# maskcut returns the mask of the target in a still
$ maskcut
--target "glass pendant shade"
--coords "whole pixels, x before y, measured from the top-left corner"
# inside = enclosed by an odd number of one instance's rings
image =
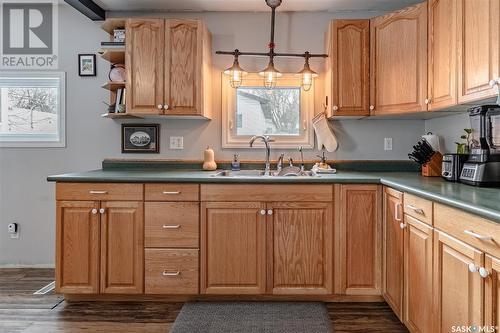
[[[304,69],[300,71],[297,75],[300,75],[302,79],[301,86],[302,84],[302,88],[304,91],[308,91],[311,89],[313,82],[313,78],[319,77],[317,73],[310,69],[309,62],[308,64],[307,60],[304,66]]]
[[[243,80],[243,76],[244,76],[248,73],[241,68],[237,59],[235,59],[233,65],[224,71],[224,74],[229,75],[230,83],[231,87],[233,88],[237,88],[241,86]]]
[[[258,74],[264,77],[264,86],[267,88],[274,88],[276,85],[278,77],[281,77],[282,75],[274,66],[274,62],[270,61],[267,67]]]

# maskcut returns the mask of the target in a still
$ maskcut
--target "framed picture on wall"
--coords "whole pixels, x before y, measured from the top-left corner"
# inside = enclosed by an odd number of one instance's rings
[[[79,76],[96,76],[96,55],[94,54],[79,54],[78,57],[78,66]]]
[[[122,153],[159,153],[159,124],[122,124],[121,145],[122,143]]]

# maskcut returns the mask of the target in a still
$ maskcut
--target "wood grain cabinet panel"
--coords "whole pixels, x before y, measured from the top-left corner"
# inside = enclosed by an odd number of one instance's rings
[[[333,231],[332,208],[330,203],[297,203],[267,203],[268,273],[268,289],[270,293],[277,294],[332,294],[333,263],[332,252]]]
[[[340,203],[341,201],[339,228],[335,241],[340,243],[337,260],[340,265],[339,270],[340,293],[354,295],[381,295],[381,257],[382,253],[381,238],[381,205],[381,190],[378,185],[337,185],[336,192],[340,186]]]
[[[89,201],[57,201],[56,246],[56,291],[62,293],[83,293],[94,294],[99,292],[99,217],[98,212],[99,206],[99,202]]]
[[[429,0],[429,7],[428,58],[429,77],[428,88],[428,95],[430,102],[428,106],[430,110],[435,110],[457,105],[457,16],[458,18],[457,8],[458,0]]]
[[[163,65],[164,54],[165,22],[161,19],[139,19],[126,19],[126,52],[125,57],[127,78],[126,79],[126,99],[127,113],[138,114],[161,114],[164,101],[164,63]]]
[[[425,102],[427,94],[427,1],[383,16],[372,19],[370,23],[371,71],[370,97],[372,106],[374,106],[373,115],[424,111],[428,110]]]
[[[330,23],[329,32],[327,36],[327,48],[330,57],[327,60],[327,71],[325,80],[326,96],[331,96],[330,98],[328,114],[332,116],[369,115],[369,64],[370,20],[335,20]]]
[[[484,300],[483,291],[483,282],[479,274],[469,270],[469,265],[474,265],[479,268],[483,266],[484,258],[484,253],[471,247],[466,244],[439,231],[434,231],[434,280],[433,292],[434,300],[434,307],[433,311],[435,315],[433,321],[436,325],[431,332],[441,333],[450,332],[453,326],[483,325]]]
[[[490,327],[498,327],[500,323],[500,260],[497,258],[486,254],[485,261],[485,268],[489,275],[485,279],[485,326]]]
[[[100,289],[101,293],[128,294],[138,294],[143,293],[144,259],[144,211],[142,202],[102,202],[101,207],[102,211],[101,216],[101,282]]]
[[[201,293],[208,294],[264,294],[266,290],[266,227],[265,204],[257,202],[202,202],[201,237]]]
[[[417,220],[410,216],[405,215],[404,220],[405,229],[404,254],[404,287],[405,291],[404,308],[404,322],[411,332],[433,333],[432,322],[432,297],[433,243],[433,229],[426,224]]]
[[[403,213],[402,209],[403,199],[403,193],[394,190],[389,188],[385,188],[384,195],[383,255],[383,283],[382,292],[385,299],[401,321],[403,318],[403,277],[404,259],[403,255],[404,251],[404,230],[400,227],[403,222]]]
[[[458,8],[458,103],[465,103],[486,98],[495,96],[498,88],[489,86],[489,81],[500,77],[500,0],[456,0]]]

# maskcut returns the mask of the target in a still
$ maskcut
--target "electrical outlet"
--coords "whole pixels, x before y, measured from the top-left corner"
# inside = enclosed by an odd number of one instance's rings
[[[8,226],[8,230],[11,239],[18,239],[19,237],[19,227],[18,223],[17,223],[13,222],[15,223],[10,223]]]
[[[393,147],[393,139],[391,138],[384,138],[384,150],[387,151],[392,151]]]
[[[170,139],[170,149],[175,149],[182,150],[183,148],[183,137],[181,136],[171,136]]]

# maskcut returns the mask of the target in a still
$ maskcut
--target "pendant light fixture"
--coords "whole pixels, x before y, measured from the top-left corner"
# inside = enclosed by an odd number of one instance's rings
[[[312,86],[314,78],[319,75],[309,67],[309,58],[318,57],[324,58],[329,57],[325,54],[312,54],[307,51],[303,54],[285,53],[275,53],[275,47],[274,36],[275,24],[276,8],[280,6],[283,0],[265,0],[267,5],[271,8],[271,35],[269,45],[269,51],[264,53],[258,52],[241,52],[237,49],[234,51],[216,51],[216,54],[227,55],[234,55],[234,61],[231,67],[224,71],[224,73],[230,76],[230,81],[231,87],[236,88],[240,87],[243,81],[243,77],[246,73],[240,66],[238,60],[239,56],[255,56],[260,57],[265,56],[269,57],[269,62],[266,68],[258,73],[263,77],[263,86],[270,89],[276,87],[278,78],[282,76],[282,73],[274,67],[274,57],[301,57],[305,59],[305,63],[304,67],[297,75],[301,76],[301,85],[304,91],[308,91]]]

